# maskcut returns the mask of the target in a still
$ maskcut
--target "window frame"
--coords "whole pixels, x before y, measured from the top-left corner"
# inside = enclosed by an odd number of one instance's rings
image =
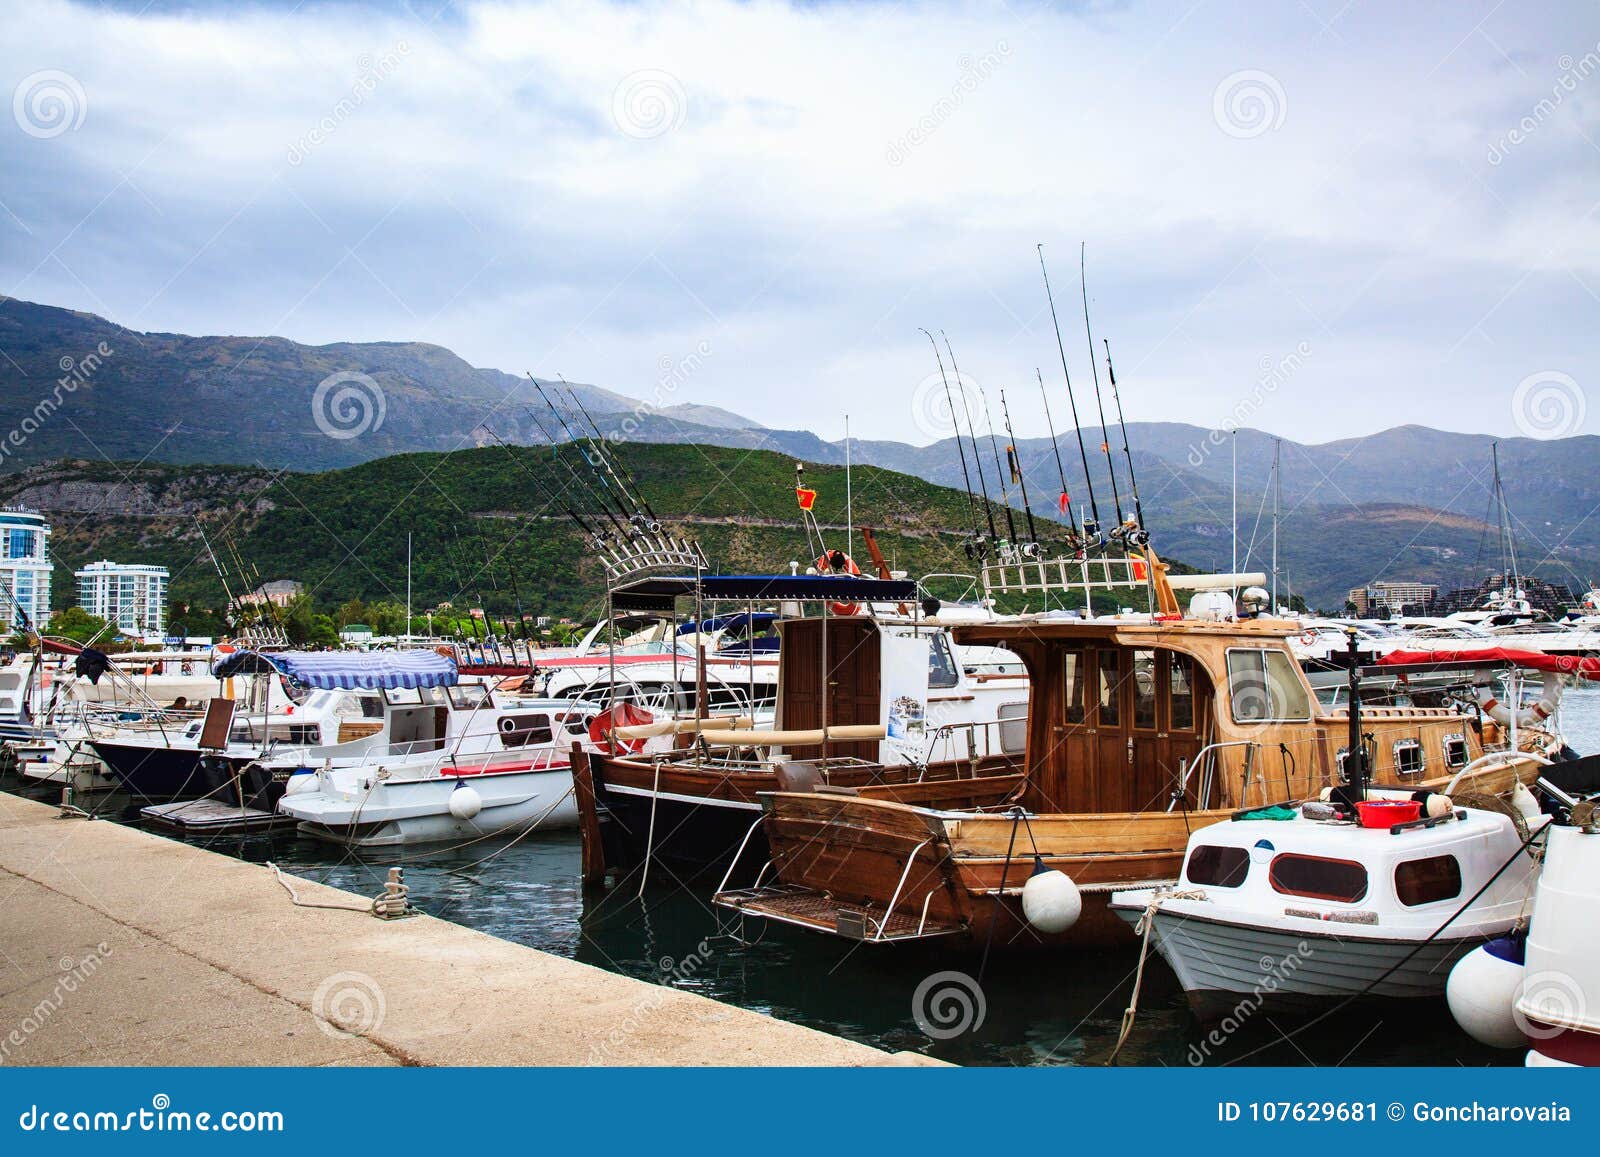
[[[1392,875],[1396,898],[1406,908],[1419,908],[1456,899],[1461,897],[1464,881],[1460,859],[1453,854],[1447,852],[1437,855],[1420,857],[1396,863]],[[1426,864],[1433,864],[1447,860],[1454,868],[1454,891],[1418,900],[1408,899],[1405,889],[1408,885],[1402,884],[1401,875],[1403,869]]]
[[[1371,878],[1366,865],[1358,861],[1292,852],[1280,852],[1269,862],[1268,879],[1273,891],[1282,895],[1325,902],[1348,904],[1357,904],[1366,900],[1371,890]],[[1280,883],[1278,873],[1280,864],[1287,861],[1336,865],[1342,868],[1354,868],[1360,871],[1363,883],[1360,892],[1353,896],[1329,892],[1317,892],[1286,887]]]
[[[1225,651],[1225,665],[1230,718],[1236,724],[1248,726],[1281,723],[1308,723],[1314,718],[1316,697],[1309,693],[1292,658],[1284,651],[1268,647],[1228,647]],[[1269,656],[1276,656],[1286,668],[1286,672],[1304,703],[1304,715],[1277,714],[1260,718],[1240,718],[1237,711],[1238,695],[1236,688],[1236,676],[1233,657],[1237,654],[1260,656],[1259,676],[1266,692],[1269,706],[1278,707],[1269,670]]]

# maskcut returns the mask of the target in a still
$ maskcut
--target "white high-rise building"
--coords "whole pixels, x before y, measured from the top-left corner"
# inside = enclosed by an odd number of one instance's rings
[[[50,617],[50,591],[53,568],[48,547],[50,528],[43,515],[35,511],[14,507],[0,509],[0,618],[8,628],[20,627],[25,620],[38,629],[47,624]]]
[[[121,564],[106,560],[91,563],[75,572],[78,604],[86,611],[111,623],[127,634],[163,635],[166,627],[169,573],[166,567],[135,564]]]

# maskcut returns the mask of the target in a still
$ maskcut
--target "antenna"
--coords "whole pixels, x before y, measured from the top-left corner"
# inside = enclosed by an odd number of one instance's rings
[[[1041,242],[1037,247],[1065,381],[1070,406],[1091,506],[1091,519],[1084,520],[1083,527],[1084,544],[1085,548],[1097,545],[1103,541],[1100,532],[1100,523],[1091,475],[1083,442],[1080,421],[1071,384],[1060,330]]]

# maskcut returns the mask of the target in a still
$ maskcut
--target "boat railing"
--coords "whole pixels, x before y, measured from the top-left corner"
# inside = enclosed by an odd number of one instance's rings
[[[993,755],[1011,754],[1020,755],[1025,751],[1028,715],[1007,718],[961,721],[941,724],[930,730],[926,749],[921,759],[915,762],[919,770],[918,782],[923,781],[931,764],[945,760],[963,758],[951,750],[965,734],[965,759],[974,766],[982,758]],[[1005,742],[1005,727],[1021,728],[1022,742],[1012,747]]]
[[[1217,753],[1228,748],[1245,748],[1245,768],[1240,803],[1243,804],[1243,792],[1248,789],[1256,758],[1261,746],[1256,740],[1217,741],[1206,745],[1191,759],[1180,762],[1178,781],[1166,811],[1171,812],[1177,809],[1186,797],[1190,779],[1199,769],[1199,782],[1196,794],[1196,807],[1201,810],[1205,809],[1214,789],[1218,764]]]
[[[1060,557],[1053,558],[1004,560],[986,565],[980,574],[986,593],[1022,594],[1047,592],[1149,589],[1149,568],[1144,558],[1122,557]]]

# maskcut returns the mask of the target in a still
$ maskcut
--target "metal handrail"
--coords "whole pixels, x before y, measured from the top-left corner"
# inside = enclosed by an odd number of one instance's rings
[[[897,903],[916,856],[924,848],[933,843],[935,837],[930,837],[913,849],[882,919],[876,922],[877,930],[873,938],[874,942],[881,942],[885,933],[887,923],[890,918]]]
[[[1169,813],[1175,810],[1186,793],[1190,775],[1205,756],[1220,749],[1240,746],[1259,749],[1260,744],[1253,740],[1216,741],[1206,745],[1191,759],[1181,763],[1179,782],[1167,809]],[[1204,809],[1214,783],[1215,758],[1213,758],[1209,770],[1202,773],[1197,796],[1197,807]]]

